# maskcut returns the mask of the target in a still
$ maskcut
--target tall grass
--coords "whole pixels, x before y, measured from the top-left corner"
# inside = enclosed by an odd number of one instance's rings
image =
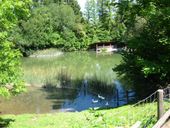
[[[115,92],[115,87],[113,83],[113,80],[106,76],[96,72],[92,77],[88,78],[90,92],[91,90],[93,93],[105,95],[113,95]]]
[[[72,53],[65,53],[61,56],[57,57],[43,58],[23,58],[23,64],[24,78],[27,83],[34,85],[44,85],[47,83],[58,84],[56,85],[63,84],[69,84],[68,81],[72,81],[76,82],[82,80],[82,81],[86,79],[87,78],[94,77],[90,79],[102,79],[100,83],[102,82],[107,83],[108,79],[116,79],[116,76],[112,69],[116,64],[120,63],[121,57],[121,56],[116,54],[111,56],[96,56],[96,54],[89,52],[82,52],[84,53],[79,52],[77,52]],[[95,75],[95,73],[101,75]],[[56,82],[58,81],[62,82],[60,83]],[[100,67],[102,69],[99,69],[99,65]],[[103,80],[106,79],[105,81]]]
[[[72,83],[72,79],[71,74],[68,69],[64,68],[62,68],[58,71],[56,71],[55,75],[50,77],[46,79],[45,86],[48,87],[53,87],[62,88],[66,88],[71,87]]]

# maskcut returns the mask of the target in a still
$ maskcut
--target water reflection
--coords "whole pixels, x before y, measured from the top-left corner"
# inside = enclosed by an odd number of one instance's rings
[[[120,88],[121,84],[117,81],[118,85],[115,85],[115,87],[119,86],[119,88],[110,88],[111,91],[108,92],[108,90],[103,90],[101,89],[105,87],[102,87],[98,90],[102,90],[102,91],[95,91],[93,87],[85,83],[89,81],[84,81],[79,88],[65,88],[67,87],[62,88],[48,87],[44,88],[30,87],[28,92],[12,98],[8,100],[1,99],[0,106],[1,114],[13,114],[34,113],[51,113],[60,111],[64,112],[69,111],[80,111],[85,110],[91,108],[111,108],[119,106],[126,104],[134,99],[134,95],[133,93],[129,93],[128,100],[127,98],[126,91],[122,89],[121,91]],[[97,87],[100,88],[100,86]]]
[[[66,74],[72,78],[70,79],[76,79],[80,78],[80,79],[89,77],[93,76],[94,73],[106,78],[106,80],[111,80],[116,79],[116,73],[112,71],[112,68],[119,64],[121,60],[121,55],[119,54],[114,54],[110,56],[104,55],[106,56],[96,56],[96,53],[90,52],[73,52],[69,53],[65,53],[61,56],[56,58],[57,57],[49,58],[25,58],[23,59],[23,63],[24,77],[26,82],[32,84],[36,85],[45,83],[48,78],[49,81],[54,80],[56,76],[62,72]]]

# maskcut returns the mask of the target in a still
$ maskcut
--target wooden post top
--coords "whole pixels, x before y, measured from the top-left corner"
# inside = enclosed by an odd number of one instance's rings
[[[159,89],[156,91],[160,92],[163,92],[163,89]]]

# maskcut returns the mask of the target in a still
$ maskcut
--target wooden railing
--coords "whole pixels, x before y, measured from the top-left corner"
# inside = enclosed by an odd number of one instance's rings
[[[168,120],[170,116],[170,108],[158,121],[153,127],[154,128],[161,128],[166,122]]]
[[[160,89],[155,92],[157,93],[154,93],[145,99],[141,101],[139,101],[139,103],[142,102],[146,102],[144,101],[153,95],[157,95],[157,119],[158,120],[156,124],[152,127],[155,128],[161,128],[166,122],[170,117],[170,105],[169,107],[167,111],[168,112],[164,112],[165,110],[164,105],[164,101],[169,102],[170,100],[170,87],[168,87],[164,89]],[[141,126],[142,122],[138,121],[130,128],[141,128]]]

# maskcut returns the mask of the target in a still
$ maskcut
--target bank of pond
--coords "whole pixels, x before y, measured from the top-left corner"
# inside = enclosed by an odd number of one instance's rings
[[[79,112],[71,112],[63,113],[63,112],[51,114],[31,114],[11,115],[7,115],[1,116],[3,121],[0,126],[4,126],[8,128],[60,128],[116,128],[120,127],[124,128],[128,128],[135,124],[138,120],[142,122],[142,126],[146,126],[147,123],[147,128],[152,128],[152,127],[156,121],[157,120],[155,110],[156,112],[156,103],[151,103],[153,104],[148,104],[134,107],[130,105],[125,106],[113,109],[109,109],[95,110],[90,109],[85,111]],[[151,120],[148,125],[147,121],[151,119],[152,116],[152,120]]]

